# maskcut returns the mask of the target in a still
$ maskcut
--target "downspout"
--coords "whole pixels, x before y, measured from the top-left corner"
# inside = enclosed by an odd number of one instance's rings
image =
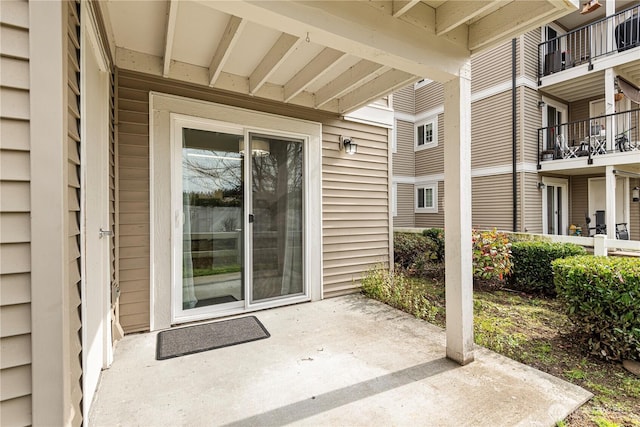
[[[512,211],[513,223],[513,231],[517,233],[517,166],[516,162],[517,160],[516,153],[517,148],[516,119],[516,82],[517,78],[516,73],[516,40],[514,37],[512,40],[512,205],[513,213]]]

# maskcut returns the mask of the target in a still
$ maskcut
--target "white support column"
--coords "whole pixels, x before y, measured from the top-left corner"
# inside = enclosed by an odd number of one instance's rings
[[[607,52],[611,52],[615,49],[614,38],[614,30],[615,28],[613,19],[607,21],[607,27],[606,29],[607,33],[606,44]],[[615,14],[616,10],[616,0],[608,0],[605,2],[606,16],[609,17]]]
[[[445,201],[444,205],[445,217],[445,245],[447,249],[445,253],[446,311],[446,356],[462,365],[472,362],[474,358],[473,351],[474,344],[473,331],[473,294],[471,226],[471,71],[469,60],[460,70],[460,76],[444,84],[444,159]]]
[[[607,237],[610,239],[615,239],[616,198],[616,177],[613,172],[613,166],[606,166],[605,178],[605,219],[607,227]]]
[[[605,114],[611,114],[615,113],[615,101],[614,97],[615,87],[615,71],[611,68],[607,68],[605,71]],[[606,124],[607,150],[613,150],[615,146],[614,136],[616,135],[616,120],[612,118],[607,118]]]

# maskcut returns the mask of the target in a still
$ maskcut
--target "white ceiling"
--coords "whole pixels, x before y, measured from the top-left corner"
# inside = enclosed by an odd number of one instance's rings
[[[578,0],[480,0],[468,1],[446,0],[328,1],[255,1],[176,0],[154,1],[104,0],[99,1],[110,38],[110,47],[118,67],[308,107],[342,113],[349,112],[423,77],[439,81],[446,81],[456,76],[470,54],[492,47],[530,29],[560,17],[576,9]]]

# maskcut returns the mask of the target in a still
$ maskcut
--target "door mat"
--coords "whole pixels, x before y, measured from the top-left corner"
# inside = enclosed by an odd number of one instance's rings
[[[259,320],[254,315],[240,318],[162,331],[157,336],[156,359],[162,360],[234,345],[271,337],[269,333]]]

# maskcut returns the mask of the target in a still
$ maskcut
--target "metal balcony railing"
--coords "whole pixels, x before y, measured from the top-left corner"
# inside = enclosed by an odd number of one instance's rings
[[[553,73],[568,69],[587,63],[591,66],[594,59],[640,46],[640,5],[636,5],[613,15],[606,17],[587,25],[580,27],[560,36],[539,44],[538,49],[538,77],[548,76]]]
[[[592,164],[594,157],[614,153],[627,152],[640,154],[640,109],[627,111],[570,122],[538,129],[538,169],[541,169],[541,162],[563,159],[573,159],[584,158],[588,164]]]

